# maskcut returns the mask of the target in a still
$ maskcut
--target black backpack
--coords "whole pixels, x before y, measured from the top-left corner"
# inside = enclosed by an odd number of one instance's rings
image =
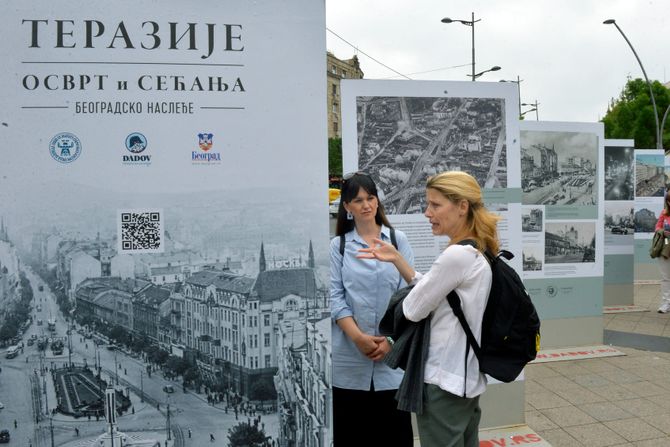
[[[397,251],[398,247],[398,246],[396,238],[395,229],[391,227],[389,230],[390,230],[390,240],[392,244],[396,249]],[[342,256],[344,255],[345,247],[345,243],[346,243],[344,234],[342,234],[338,237],[340,237],[339,246],[339,251]]]
[[[481,346],[479,346],[464,316],[459,297],[455,291],[449,292],[447,299],[454,313],[459,320],[467,336],[468,342],[466,349],[466,370],[465,377],[467,377],[467,361],[470,345],[478,358],[480,371],[502,382],[510,382],[516,379],[527,363],[535,359],[540,346],[540,320],[530,297],[516,271],[501,258],[511,260],[514,256],[510,251],[502,250],[496,257],[487,251],[485,255],[491,267],[492,273],[492,284],[482,323]],[[458,244],[477,246],[473,240],[462,240]]]

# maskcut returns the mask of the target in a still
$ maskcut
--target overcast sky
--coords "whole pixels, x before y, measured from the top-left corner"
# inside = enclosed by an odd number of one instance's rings
[[[480,21],[475,26],[476,71],[480,72],[496,65],[503,67],[500,71],[485,74],[476,82],[523,79],[520,85],[522,103],[539,102],[539,119],[550,121],[598,121],[606,112],[610,99],[618,96],[628,76],[644,78],[632,51],[614,25],[603,25],[604,20],[614,18],[635,48],[651,80],[658,80],[664,83],[670,81],[670,0],[508,0],[504,1],[464,0],[326,0],[327,27],[359,49],[358,55],[366,79],[404,79],[362,54],[366,53],[395,70],[416,80],[469,80],[471,57],[471,28],[458,23],[442,24],[441,18],[470,20],[472,11]],[[352,57],[357,50],[327,31],[327,48],[342,60]],[[533,112],[526,115],[527,119],[536,119]],[[459,65],[464,67],[442,69]]]

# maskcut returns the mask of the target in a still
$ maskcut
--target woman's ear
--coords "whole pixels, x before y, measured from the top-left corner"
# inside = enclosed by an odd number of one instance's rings
[[[467,215],[467,214],[469,210],[469,202],[465,199],[461,199],[461,200],[459,203],[459,210],[461,215]]]

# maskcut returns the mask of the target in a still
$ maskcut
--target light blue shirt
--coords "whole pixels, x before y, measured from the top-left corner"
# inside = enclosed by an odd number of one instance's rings
[[[353,316],[359,328],[366,334],[379,335],[378,325],[387,308],[391,295],[406,284],[392,263],[356,258],[361,248],[368,248],[367,244],[355,229],[345,234],[345,249],[344,256],[340,255],[340,236],[332,238],[330,246],[330,265],[331,279],[330,294],[332,325],[332,357],[333,369],[332,380],[335,387],[354,390],[369,390],[373,381],[375,390],[386,390],[397,389],[402,379],[403,371],[390,369],[383,361],[372,361],[362,354],[350,338],[341,329],[335,322],[343,317]],[[413,266],[414,257],[405,233],[395,229],[398,250],[409,263]],[[382,226],[381,239],[390,243],[390,228]]]

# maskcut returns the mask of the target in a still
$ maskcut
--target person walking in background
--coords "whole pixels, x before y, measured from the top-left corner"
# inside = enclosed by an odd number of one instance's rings
[[[468,349],[469,344],[465,333],[446,298],[451,291],[457,291],[467,321],[478,342],[481,342],[482,320],[491,287],[492,273],[484,252],[498,253],[497,223],[500,217],[486,210],[482,202],[481,190],[475,179],[465,172],[448,171],[429,178],[426,187],[426,216],[429,220],[434,235],[450,237],[449,244],[434,262],[429,271],[423,275],[415,270],[393,246],[378,238],[369,248],[360,249],[359,257],[392,263],[407,282],[414,285],[401,304],[405,319],[416,322],[430,318],[429,346],[424,371],[424,398],[422,411],[416,414],[421,447],[479,447],[478,428],[481,415],[478,398],[485,390],[487,382],[484,374],[479,371],[479,363],[473,351]],[[469,241],[461,246],[460,241]]]
[[[403,376],[402,371],[392,369],[381,361],[391,349],[391,341],[379,334],[378,327],[392,294],[406,285],[394,266],[357,258],[360,249],[373,246],[376,239],[390,242],[393,238],[391,226],[386,217],[373,179],[366,173],[359,172],[346,176],[343,183],[336,227],[336,236],[330,243],[330,288],[332,331],[333,393],[333,442],[336,447],[361,446],[378,446],[411,447],[413,443],[411,413],[398,410],[394,397]],[[401,231],[394,231],[399,251],[411,266],[413,262],[413,254],[406,237]]]
[[[661,276],[661,300],[658,312],[664,314],[670,312],[670,259],[665,258],[662,256],[658,256],[658,264]],[[656,224],[655,231],[663,230],[665,238],[670,238],[670,190],[665,194],[664,207],[660,214],[659,218]]]

